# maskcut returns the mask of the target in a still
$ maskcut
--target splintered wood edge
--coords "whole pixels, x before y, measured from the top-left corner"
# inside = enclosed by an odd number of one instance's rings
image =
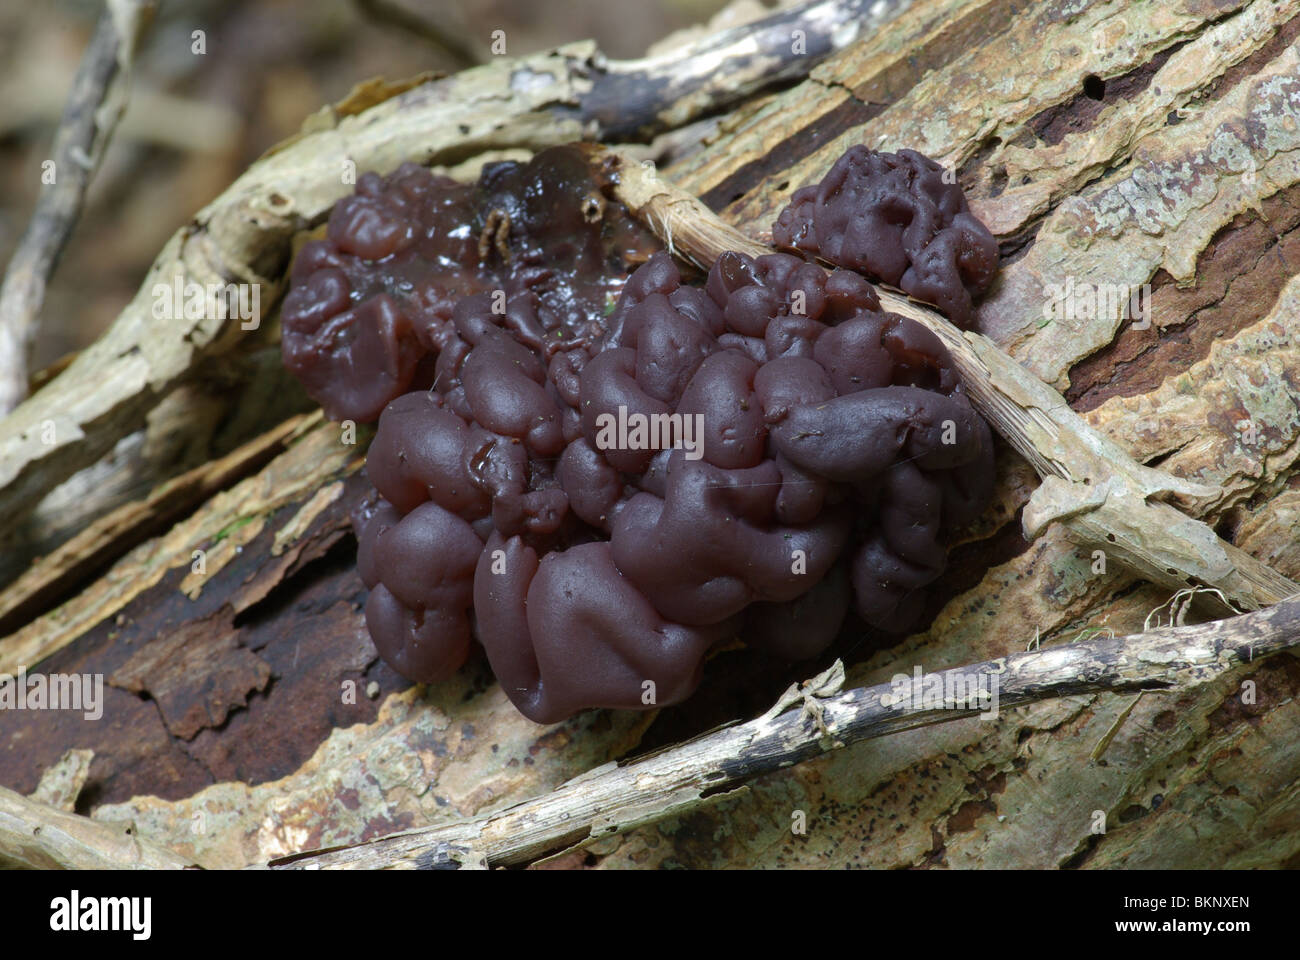
[[[1065,525],[1076,540],[1107,552],[1144,579],[1178,590],[1195,585],[1221,591],[1230,605],[1219,612],[1259,609],[1300,593],[1300,585],[1221,538],[1206,524],[1163,501],[1161,497],[1191,505],[1212,491],[1207,487],[1140,464],[1074,412],[1060,393],[1028,371],[982,334],[960,330],[935,310],[897,292],[877,286],[882,308],[919,322],[935,333],[949,350],[975,408],[1044,479],[1022,515],[1026,536],[1033,540],[1055,520]],[[721,220],[700,199],[662,179],[651,163],[638,163],[613,150],[592,149],[593,159],[604,164],[615,180],[614,193],[674,254],[706,270],[728,249],[757,257],[774,251]]]
[[[203,464],[161,483],[142,500],[131,500],[97,519],[52,552],[36,562],[14,581],[0,590],[0,621],[43,592],[56,590],[81,569],[92,565],[109,551],[119,549],[122,541],[133,537],[139,528],[153,522],[173,520],[188,508],[226,487],[249,472],[295,437],[323,421],[321,411],[294,416],[243,444],[225,456]],[[51,644],[32,654],[36,663],[56,650],[52,637]]]

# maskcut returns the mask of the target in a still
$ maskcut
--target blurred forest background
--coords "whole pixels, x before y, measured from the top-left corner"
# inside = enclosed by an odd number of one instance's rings
[[[489,57],[493,30],[505,30],[508,55],[516,56],[591,37],[612,58],[637,58],[670,32],[700,23],[718,11],[726,0],[162,0],[133,72],[129,103],[46,295],[32,371],[39,370],[96,339],[135,292],[149,264],[173,232],[228,185],[266,149],[295,132],[310,113],[345,96],[353,85],[374,75],[400,79],[428,70],[451,73]],[[0,264],[7,263],[30,217],[40,186],[40,173],[74,75],[104,4],[98,0],[0,0],[0,217]],[[192,31],[205,30],[206,54],[192,54]]]

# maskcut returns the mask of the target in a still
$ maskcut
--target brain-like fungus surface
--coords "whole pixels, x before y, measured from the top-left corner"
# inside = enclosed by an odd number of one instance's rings
[[[798,189],[773,226],[773,242],[780,247],[806,252],[896,286],[917,299],[934,304],[962,329],[971,326],[973,300],[989,287],[998,264],[998,245],[988,229],[970,213],[965,196],[956,181],[940,164],[912,150],[884,154],[856,145],[843,154],[820,183]]]
[[[816,656],[834,640],[851,609],[872,625],[899,632],[917,624],[928,586],[945,568],[944,536],[974,519],[988,502],[993,480],[993,443],[937,337],[915,321],[883,312],[872,286],[855,271],[826,269],[789,254],[723,254],[701,284],[690,282],[666,252],[652,254],[629,278],[622,269],[647,247],[643,236],[595,181],[545,152],[529,164],[485,174],[485,180],[513,185],[476,206],[462,187],[425,178],[411,168],[357,186],[363,204],[339,204],[326,243],[303,251],[290,298],[301,327],[285,357],[312,355],[300,374],[330,412],[382,412],[366,466],[377,492],[355,512],[367,623],[381,655],[405,677],[426,682],[448,677],[480,643],[507,696],[531,720],[553,723],[587,707],[642,709],[679,702],[694,692],[708,651],[737,637],[791,660]],[[466,222],[468,247],[442,261],[449,239]],[[602,196],[598,218],[571,210],[593,192]],[[474,211],[509,210],[503,231]],[[387,211],[397,196],[414,198],[400,217]],[[612,313],[603,308],[615,284],[623,284]],[[542,280],[523,282],[524,265],[539,270]],[[412,234],[391,224],[421,223]]]

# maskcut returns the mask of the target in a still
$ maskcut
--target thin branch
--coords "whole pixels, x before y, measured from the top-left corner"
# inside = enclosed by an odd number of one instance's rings
[[[623,764],[609,763],[563,784],[553,792],[489,814],[397,834],[355,846],[304,854],[270,863],[280,869],[337,869],[477,867],[526,863],[555,851],[689,811],[713,796],[756,778],[856,742],[982,713],[966,699],[973,690],[987,690],[998,711],[1049,698],[1104,691],[1166,690],[1211,682],[1230,669],[1300,644],[1300,601],[1291,600],[1265,610],[1210,623],[1064,644],[930,674],[918,685],[910,674],[870,687],[837,692],[844,673],[834,670],[789,691],[766,715]]]
[[[383,23],[428,41],[448,55],[459,69],[475,66],[485,61],[482,53],[471,39],[439,22],[433,17],[428,17],[393,0],[353,0],[359,10],[376,22]]]
[[[137,836],[130,825],[99,822],[22,796],[0,786],[0,868],[59,869],[180,869],[196,867],[193,862],[162,846]]]
[[[0,293],[0,416],[15,408],[27,396],[29,356],[39,327],[39,316],[49,279],[79,216],[86,190],[126,104],[126,88],[137,45],[156,8],[156,0],[109,0],[81,62],[53,142],[52,156],[54,180],[41,191],[30,223],[10,261]]]
[[[1197,594],[1203,602],[1214,603],[1217,614],[1258,609],[1300,593],[1300,586],[1220,537],[1206,524],[1163,501],[1166,497],[1190,509],[1215,489],[1139,464],[1072,410],[1064,398],[979,333],[960,331],[934,309],[881,286],[878,291],[883,308],[920,322],[945,341],[978,412],[1032,465],[1043,481],[1024,509],[1023,524],[1027,538],[1036,538],[1053,520],[1063,523],[1077,539],[1113,557],[1145,579],[1178,590],[1197,585],[1218,591],[1227,604],[1214,600],[1212,592]],[[699,199],[657,177],[653,167],[634,163],[615,151],[593,150],[618,173],[617,195],[675,253],[706,269],[727,249],[758,257],[773,251],[719,219]]]
[[[877,30],[911,6],[911,0],[822,0],[775,12],[764,18],[713,34],[682,49],[653,57],[624,61],[593,60],[599,78],[582,101],[580,112],[585,121],[597,123],[604,140],[643,140],[662,130],[678,127],[700,115],[700,104],[710,103],[710,110],[723,110],[777,81],[805,77],[818,62]]]

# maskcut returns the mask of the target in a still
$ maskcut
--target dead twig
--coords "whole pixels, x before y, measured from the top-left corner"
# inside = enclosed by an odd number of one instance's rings
[[[773,710],[750,722],[726,727],[662,751],[623,764],[609,763],[567,782],[552,792],[483,816],[449,822],[336,850],[304,854],[271,863],[271,867],[295,869],[416,868],[521,864],[567,847],[689,811],[710,798],[752,779],[807,760],[845,745],[918,727],[1062,696],[1088,693],[1170,689],[1211,682],[1232,668],[1300,644],[1300,600],[1290,600],[1264,610],[1210,623],[1065,644],[929,674],[919,685],[906,673],[888,683],[836,693],[833,671],[788,692]],[[816,709],[809,710],[808,698],[816,697]],[[974,691],[987,691],[982,701]]]
[[[707,36],[686,49],[635,60],[612,61],[594,57],[591,65],[599,78],[582,101],[580,112],[600,126],[605,140],[622,141],[645,140],[663,130],[680,127],[699,114],[698,103],[712,102],[724,107],[737,103],[773,82],[804,77],[819,61],[879,28],[911,6],[911,0],[820,0],[773,12],[770,16]]]
[[[22,796],[0,786],[0,868],[57,869],[182,869],[196,867],[194,863],[171,850],[137,836],[132,825],[99,822]]]
[[[482,53],[470,38],[440,22],[435,17],[428,17],[393,0],[353,0],[360,11],[377,22],[386,24],[430,42],[449,56],[459,68],[473,67],[485,61]]]
[[[50,160],[54,166],[42,171],[42,189],[30,223],[11,259],[0,292],[0,416],[14,409],[28,393],[28,357],[37,334],[39,316],[49,279],[78,218],[86,190],[125,107],[130,68],[139,42],[156,8],[156,0],[109,0],[76,74],[54,141]]]

